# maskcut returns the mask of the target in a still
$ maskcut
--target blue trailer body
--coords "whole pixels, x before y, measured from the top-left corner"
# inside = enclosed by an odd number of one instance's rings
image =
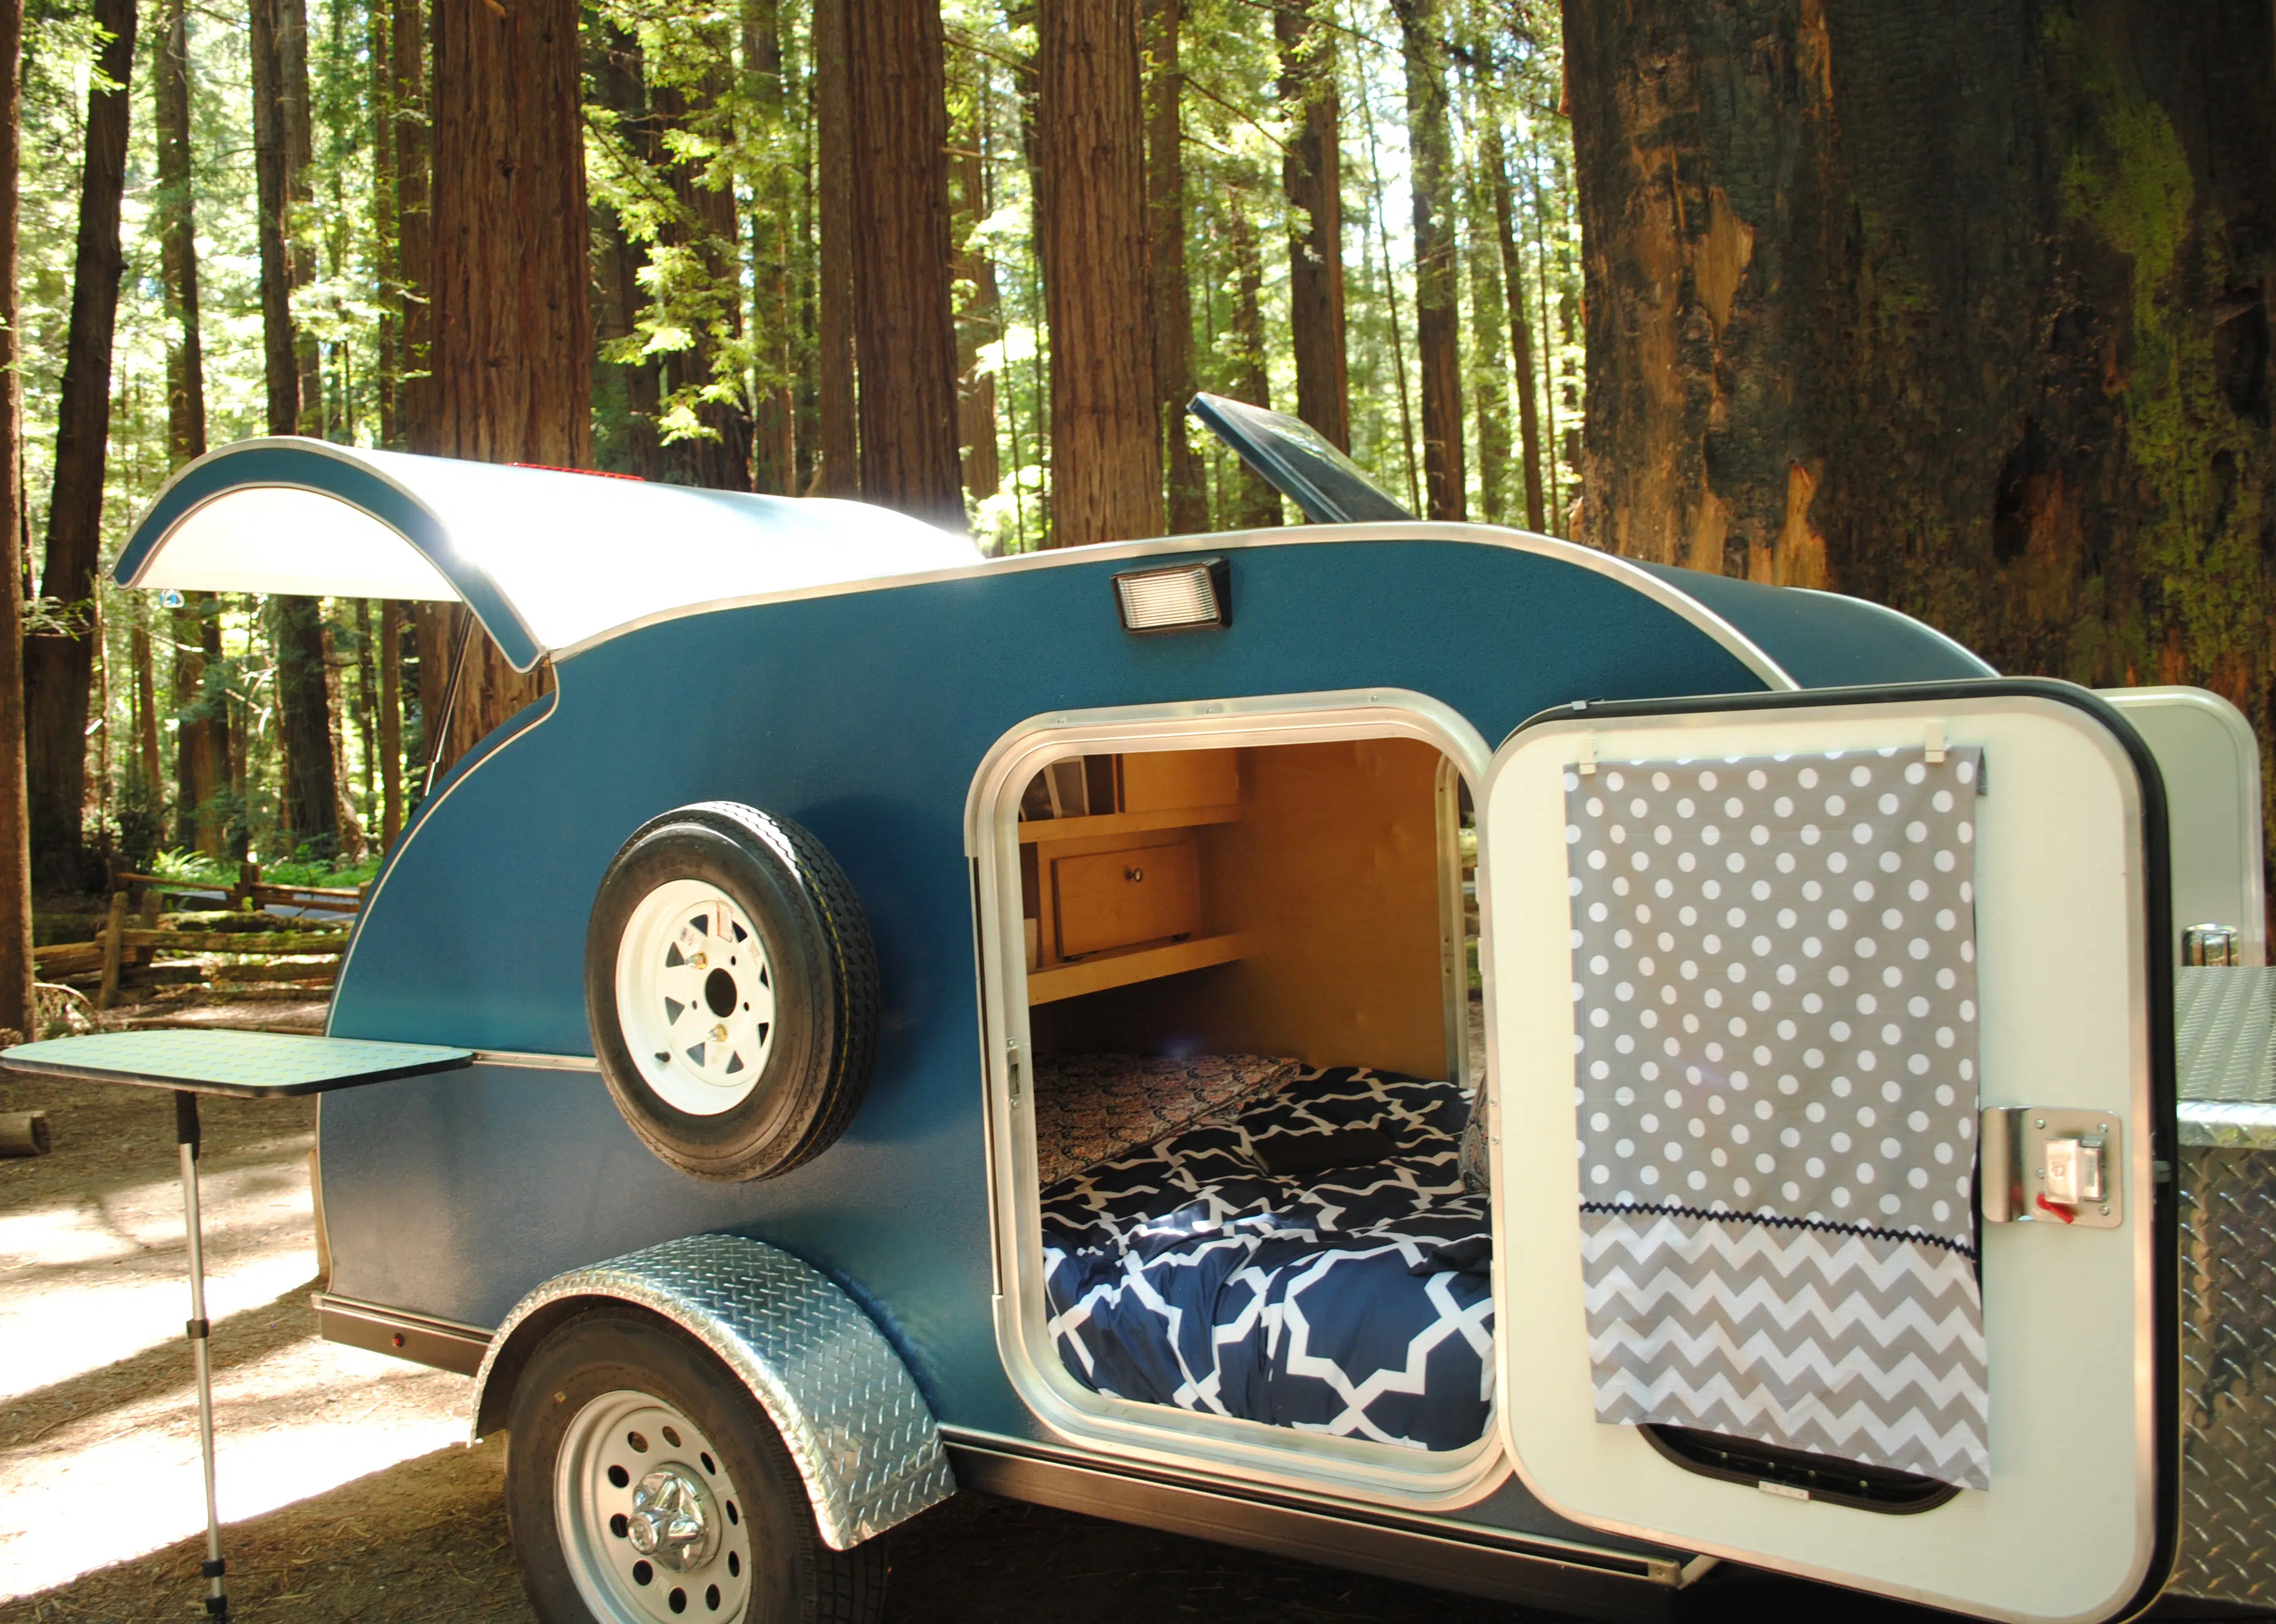
[[[704,799],[743,801],[797,818],[831,848],[859,890],[875,934],[888,1007],[878,1066],[862,1109],[846,1137],[811,1165],[755,1185],[703,1185],[658,1164],[623,1124],[596,1074],[484,1064],[441,1080],[327,1104],[322,1138],[325,1210],[339,1294],[479,1326],[495,1325],[526,1290],[558,1271],[685,1233],[731,1227],[815,1262],[871,1309],[900,1347],[944,1423],[1018,1435],[1035,1429],[1005,1379],[994,1340],[969,873],[961,823],[971,779],[992,743],[1016,723],[1054,710],[1374,687],[1417,691],[1452,704],[1491,741],[1535,712],[1574,700],[1758,691],[1764,679],[1699,627],[1620,581],[1540,552],[1477,543],[1388,540],[1227,546],[1236,611],[1229,630],[1204,636],[1132,638],[1118,628],[1109,580],[1128,558],[993,569],[975,576],[699,613],[617,636],[562,663],[558,696],[532,708],[444,787],[377,884],[343,975],[330,1028],[337,1035],[451,1043],[489,1051],[589,1055],[581,974],[587,916],[605,866],[626,836],[656,813]],[[1850,626],[1845,677],[1885,682],[1961,675],[1943,642],[1898,617]],[[1742,614],[1783,597],[1761,588],[1726,606]]]

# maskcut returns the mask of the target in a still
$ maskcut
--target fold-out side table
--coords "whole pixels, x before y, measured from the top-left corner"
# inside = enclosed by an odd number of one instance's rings
[[[175,1098],[179,1172],[185,1205],[192,1309],[186,1330],[194,1363],[208,1534],[206,1611],[217,1620],[228,1615],[216,1488],[214,1425],[196,1165],[200,1144],[199,1094],[251,1098],[300,1097],[419,1075],[469,1065],[474,1056],[468,1050],[421,1044],[201,1028],[98,1034],[27,1043],[0,1051],[0,1065],[19,1073],[170,1089]]]

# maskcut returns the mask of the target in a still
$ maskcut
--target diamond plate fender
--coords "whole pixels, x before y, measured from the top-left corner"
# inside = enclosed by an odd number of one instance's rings
[[[899,1355],[863,1309],[822,1272],[777,1248],[733,1235],[708,1234],[671,1241],[558,1276],[522,1298],[498,1329],[476,1378],[473,1434],[477,1439],[503,1424],[514,1381],[549,1328],[579,1306],[615,1300],[644,1308],[681,1328],[717,1355],[748,1389],[777,1428],[808,1488],[821,1537],[832,1549],[847,1550],[952,1495],[956,1487],[929,1408]]]

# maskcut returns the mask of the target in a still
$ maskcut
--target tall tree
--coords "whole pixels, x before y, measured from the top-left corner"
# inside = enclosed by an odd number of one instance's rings
[[[1230,323],[1232,391],[1239,398],[1267,409],[1271,406],[1265,330],[1261,302],[1263,268],[1261,248],[1248,216],[1248,199],[1236,189],[1226,199],[1226,244],[1233,296]],[[1236,527],[1274,527],[1282,522],[1281,501],[1276,489],[1246,469],[1234,476],[1238,482],[1227,517]]]
[[[25,616],[19,450],[22,400],[19,356],[18,291],[21,87],[22,0],[0,0],[0,1027],[38,1038],[32,950],[31,856],[26,764],[23,669]]]
[[[740,222],[729,173],[695,155],[732,144],[732,133],[724,127],[732,86],[727,37],[714,27],[702,30],[709,65],[695,84],[652,84],[650,95],[661,149],[657,156],[678,206],[658,235],[664,249],[686,248],[694,285],[671,290],[689,307],[692,343],[663,356],[665,389],[694,400],[693,414],[701,432],[679,437],[663,449],[669,476],[678,482],[719,489],[751,490],[752,421],[747,400],[732,376],[719,377],[722,346],[739,343],[742,334]]]
[[[119,231],[130,111],[129,87],[137,23],[134,0],[97,0],[94,20],[103,39],[88,95],[69,333],[62,382],[42,591],[66,629],[40,632],[25,638],[28,823],[33,852],[56,878],[79,884],[86,788],[86,739],[97,626],[95,593],[110,402],[112,349],[123,254]]]
[[[812,13],[816,168],[818,441],[816,494],[850,497],[860,489],[855,341],[854,148],[849,0],[814,0]]]
[[[1147,80],[1147,142],[1145,171],[1149,220],[1150,327],[1153,337],[1153,379],[1167,472],[1169,528],[1175,534],[1195,534],[1209,528],[1207,494],[1202,466],[1190,437],[1187,408],[1195,391],[1192,301],[1186,256],[1186,209],[1182,107],[1185,78],[1179,57],[1183,0],[1144,0],[1152,66]]]
[[[798,493],[795,399],[798,341],[793,271],[799,247],[793,192],[796,171],[779,153],[788,140],[790,100],[784,51],[781,0],[744,0],[741,14],[745,102],[755,117],[746,139],[762,156],[750,211],[755,330],[752,335],[756,369],[752,463],[755,489],[775,494]]]
[[[394,209],[398,232],[396,262],[401,309],[400,374],[397,387],[398,435],[400,444],[425,443],[430,436],[426,420],[430,408],[431,285],[431,148],[429,137],[424,22],[421,0],[391,0],[390,10],[391,93],[389,104],[393,120],[392,150],[396,186]]]
[[[1038,222],[1051,337],[1053,547],[1159,535],[1162,521],[1160,443],[1149,320],[1148,245],[1139,0],[1039,0],[1038,15],[1039,145],[1047,188]]]
[[[1349,391],[1342,239],[1340,116],[1331,34],[1312,14],[1312,0],[1281,0],[1273,11],[1280,67],[1278,94],[1292,129],[1283,160],[1283,186],[1289,209],[1288,239],[1292,345],[1297,378],[1297,414],[1337,446],[1349,450]]]
[[[2205,0],[2181,27],[2153,0],[2047,4],[2006,0],[1954,9],[1908,0],[1863,9],[1753,3],[1712,9],[1647,0],[1621,9],[1569,3],[1564,10],[1586,260],[1586,502],[1589,540],[1632,556],[1860,595],[1921,615],[2007,670],[2101,682],[2196,682],[2229,697],[2269,737],[2276,459],[2271,457],[2270,290],[2276,287],[2276,100],[2268,95],[2276,22],[2264,0]]]
[[[859,371],[867,384],[859,391],[860,463],[863,497],[960,530],[965,527],[957,430],[956,364],[943,27],[938,0],[855,0],[848,15],[855,277],[854,323]]]
[[[1481,140],[1481,169],[1491,200],[1506,304],[1515,389],[1519,409],[1520,444],[1527,529],[1544,533],[1543,447],[1538,398],[1535,384],[1530,316],[1524,292],[1523,266],[1514,231],[1513,192],[1508,174],[1505,138],[1498,120],[1489,107],[1483,118]]]
[[[250,0],[250,37],[267,427],[271,435],[291,435],[321,426],[321,391],[312,345],[301,343],[292,318],[291,292],[313,273],[312,254],[294,242],[292,205],[302,185],[309,144],[305,12],[300,0]],[[284,818],[292,840],[328,855],[337,846],[341,829],[321,601],[311,597],[283,596],[269,600],[266,618],[276,660]]]
[[[954,171],[957,186],[956,236],[961,246],[955,280],[968,290],[958,322],[959,433],[967,495],[975,505],[997,495],[1003,485],[998,436],[998,376],[980,364],[982,347],[1003,338],[1001,301],[995,262],[976,234],[990,212],[987,165],[987,86],[984,69],[973,100],[972,118],[959,147]]]
[[[186,0],[167,0],[163,42],[156,58],[156,119],[161,269],[167,308],[168,462],[177,469],[203,455],[208,444],[191,137],[192,87]],[[173,616],[173,692],[178,712],[175,841],[217,859],[224,854],[225,823],[221,801],[228,787],[227,709],[222,695],[209,689],[223,681],[218,599],[212,593],[189,593]]]
[[[626,428],[623,470],[643,479],[662,479],[666,467],[659,439],[662,390],[656,360],[638,340],[641,315],[648,299],[640,277],[649,256],[631,238],[625,219],[613,204],[604,201],[595,204],[596,260],[594,317],[596,345],[611,363],[625,393]],[[649,106],[644,56],[639,37],[603,17],[588,31],[588,75],[600,107],[613,116],[614,135],[630,158],[643,165],[654,163],[658,145]]]
[[[1415,270],[1416,343],[1420,372],[1422,433],[1428,517],[1438,520],[1462,520],[1467,506],[1459,335],[1460,301],[1456,239],[1452,220],[1453,169],[1445,42],[1438,33],[1436,0],[1395,0],[1401,26],[1407,107]]]
[[[588,298],[588,219],[580,95],[579,8],[574,0],[519,0],[511,8],[454,0],[436,10],[433,76],[432,400],[421,451],[476,460],[588,467],[593,331]],[[543,672],[516,673],[492,641],[482,637],[470,649],[444,754],[451,761],[545,689]]]

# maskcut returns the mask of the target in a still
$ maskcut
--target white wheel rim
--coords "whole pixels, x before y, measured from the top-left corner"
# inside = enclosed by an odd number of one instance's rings
[[[600,1624],[668,1624],[691,1619],[732,1624],[743,1618],[750,1591],[752,1543],[747,1514],[712,1441],[678,1408],[641,1393],[618,1390],[590,1400],[569,1422],[555,1468],[555,1512],[565,1565],[582,1599]]]
[[[688,1114],[711,1116],[731,1110],[749,1097],[764,1068],[774,1035],[775,1001],[771,968],[757,932],[739,904],[717,887],[698,880],[672,880],[651,892],[634,907],[620,937],[616,970],[617,1010],[627,1051],[644,1080],[664,1102]]]

